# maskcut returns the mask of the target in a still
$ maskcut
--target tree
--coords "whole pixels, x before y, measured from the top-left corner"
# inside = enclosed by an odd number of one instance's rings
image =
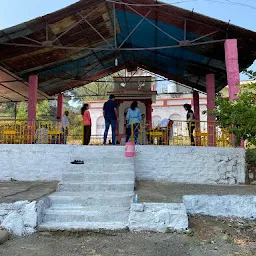
[[[113,77],[118,76],[123,76],[125,75],[125,71],[123,70],[119,72],[105,77],[101,79],[99,80],[101,81],[96,81],[78,88],[76,88],[70,92],[70,95],[74,97],[73,100],[80,103],[89,101],[100,100],[104,100],[108,99],[108,97],[107,93],[113,91],[114,88]]]
[[[240,91],[238,95],[238,99],[231,101],[227,98],[225,98],[221,95],[217,95],[216,102],[216,107],[212,112],[216,117],[216,121],[219,126],[227,129],[231,133],[235,135],[235,144],[238,146],[241,140],[245,140],[251,145],[256,145],[256,72],[250,71],[246,71],[250,78],[255,80],[245,85],[240,85]]]

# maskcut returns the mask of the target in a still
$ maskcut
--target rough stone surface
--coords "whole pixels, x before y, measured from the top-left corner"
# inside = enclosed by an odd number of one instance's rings
[[[6,217],[2,223],[1,226],[13,234],[18,236],[22,236],[26,234],[24,223],[22,217],[19,213],[15,212],[10,212]]]
[[[8,240],[9,236],[9,234],[6,230],[0,229],[0,245],[4,243],[4,242]]]
[[[247,166],[246,171],[246,184],[255,185],[256,185],[256,166]]]
[[[15,235],[20,236],[27,235],[36,232],[36,230],[38,223],[38,215],[40,218],[42,207],[38,209],[37,210],[37,205],[36,201],[31,202],[27,201],[19,201],[21,202],[17,202],[9,204],[3,203],[5,204],[0,204],[0,211],[2,215],[0,221],[0,225],[11,233]]]
[[[76,168],[81,168],[94,170],[95,168],[110,167],[112,171],[118,171],[123,164],[127,162],[127,167],[133,160],[135,165],[136,176],[138,180],[163,180],[173,182],[179,182],[203,184],[236,184],[245,182],[245,153],[244,149],[230,148],[198,147],[152,146],[136,146],[137,153],[135,159],[123,158],[122,162],[115,159],[115,155],[124,155],[124,147],[120,146],[112,147],[104,147],[96,146],[86,147],[71,145],[2,145],[0,149],[1,156],[0,161],[1,171],[0,176],[0,180],[8,180],[12,179],[21,180],[53,180],[62,181],[63,174],[70,172],[70,161],[77,159],[83,160],[86,164]],[[113,159],[109,159],[109,155],[113,155]]]
[[[183,197],[187,213],[192,214],[197,214],[213,216],[234,217],[249,219],[256,219],[256,196],[244,196],[228,195],[224,196],[210,195],[186,195]]]
[[[176,230],[180,230],[188,228],[188,219],[185,208],[184,204],[180,203],[164,204],[166,203],[146,203],[142,204],[132,204],[130,212],[129,221],[129,229],[132,231],[151,231],[164,232],[170,229]],[[140,206],[143,205],[143,207]]]
[[[135,162],[135,166],[136,176],[138,180],[152,180],[187,183],[202,184],[234,184],[245,183],[245,150],[236,148],[195,147],[179,147],[147,146],[137,146],[136,149],[137,152]]]

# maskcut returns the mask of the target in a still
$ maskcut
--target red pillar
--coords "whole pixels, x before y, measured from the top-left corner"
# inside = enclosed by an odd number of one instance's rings
[[[36,75],[30,75],[29,78],[29,89],[28,110],[28,121],[32,121],[36,120],[36,109],[37,99],[38,81],[38,76]]]
[[[216,121],[215,116],[214,116],[208,113],[211,111],[215,108],[215,75],[213,74],[208,74],[206,77],[206,81],[207,99],[207,120],[208,142],[208,146],[216,146]]]
[[[146,102],[146,123],[148,124],[148,128],[151,129],[152,127],[152,101],[150,100]]]
[[[229,96],[230,100],[233,100],[237,98],[236,94],[239,92],[239,88],[235,85],[240,85],[240,76],[239,67],[238,56],[237,39],[229,39],[225,41],[225,58],[226,62],[227,78],[229,90]]]
[[[225,42],[225,59],[226,63],[227,77],[229,92],[229,100],[233,100],[238,98],[237,93],[238,93],[240,89],[237,85],[240,85],[240,78],[239,65],[238,56],[237,39],[227,39]],[[232,143],[234,147],[234,141],[235,139],[233,135],[232,138]],[[241,141],[241,147],[244,147],[244,141]]]
[[[64,100],[64,94],[60,93],[59,95],[58,93],[57,106],[57,111],[56,116],[61,118],[63,116]]]
[[[200,133],[200,111],[199,96],[199,92],[197,91],[193,91],[193,102],[194,114],[196,122],[196,130],[195,128],[196,136],[196,146],[200,146],[201,145],[200,136],[197,136],[197,133]]]

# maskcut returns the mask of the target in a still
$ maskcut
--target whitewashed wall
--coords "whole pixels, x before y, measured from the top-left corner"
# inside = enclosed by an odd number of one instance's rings
[[[245,182],[245,153],[244,149],[226,148],[194,147],[151,146],[137,146],[137,154],[134,162],[136,175],[138,180],[160,180],[174,182],[180,182],[208,184],[233,184]],[[120,146],[110,146],[106,147],[102,146],[88,146],[62,145],[0,145],[0,180],[8,180],[12,179],[21,180],[62,180],[62,173],[69,173],[70,169],[70,161],[77,159],[81,159],[85,161],[85,169],[86,167],[86,162],[95,163],[95,168],[97,168],[97,163],[102,164],[107,157],[105,161],[107,165],[115,164],[119,161],[130,163],[130,159],[121,157],[124,153],[124,147]]]
[[[197,184],[230,184],[245,183],[245,149],[229,148],[203,147],[155,146],[137,146],[137,151],[135,165],[136,176],[138,180],[154,180],[176,182],[181,182]]]

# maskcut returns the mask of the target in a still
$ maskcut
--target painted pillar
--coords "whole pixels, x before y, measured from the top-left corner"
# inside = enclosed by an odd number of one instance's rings
[[[229,96],[230,100],[238,99],[236,95],[239,91],[239,87],[235,86],[238,84],[239,86],[240,82],[240,74],[239,69],[238,56],[237,39],[229,39],[225,41],[225,58],[226,62],[227,78],[229,90]]]
[[[238,98],[237,93],[239,92],[240,88],[235,85],[240,85],[240,76],[239,67],[238,54],[237,39],[227,39],[225,42],[225,59],[226,63],[227,77],[229,92],[229,100],[233,100]],[[235,140],[234,136],[232,136],[232,145],[235,146],[234,142]],[[244,147],[244,141],[241,141],[241,147]]]
[[[152,102],[151,100],[147,100],[149,101],[145,102],[146,106],[146,122],[149,126],[148,127],[150,130],[152,127]]]
[[[195,134],[196,140],[196,146],[200,146],[201,144],[200,136],[197,136],[198,133],[200,133],[200,111],[199,96],[199,92],[197,91],[193,91],[193,104],[194,112],[196,123],[195,133],[197,134]]]
[[[63,116],[64,104],[64,94],[60,93],[59,95],[58,93],[57,104],[57,110],[56,117],[59,118],[57,117],[61,118]]]
[[[215,75],[213,74],[208,74],[206,77],[206,81],[207,99],[207,122],[208,140],[208,146],[216,146],[216,121],[215,116],[209,114],[209,112],[215,108]]]
[[[32,121],[36,120],[36,109],[37,99],[38,81],[38,76],[36,75],[30,75],[29,78],[29,89],[28,110],[28,121]]]
[[[36,111],[37,99],[38,81],[38,76],[36,75],[31,75],[30,74],[29,79],[28,104],[28,139],[27,143],[31,144],[34,143],[35,139],[36,125]]]

